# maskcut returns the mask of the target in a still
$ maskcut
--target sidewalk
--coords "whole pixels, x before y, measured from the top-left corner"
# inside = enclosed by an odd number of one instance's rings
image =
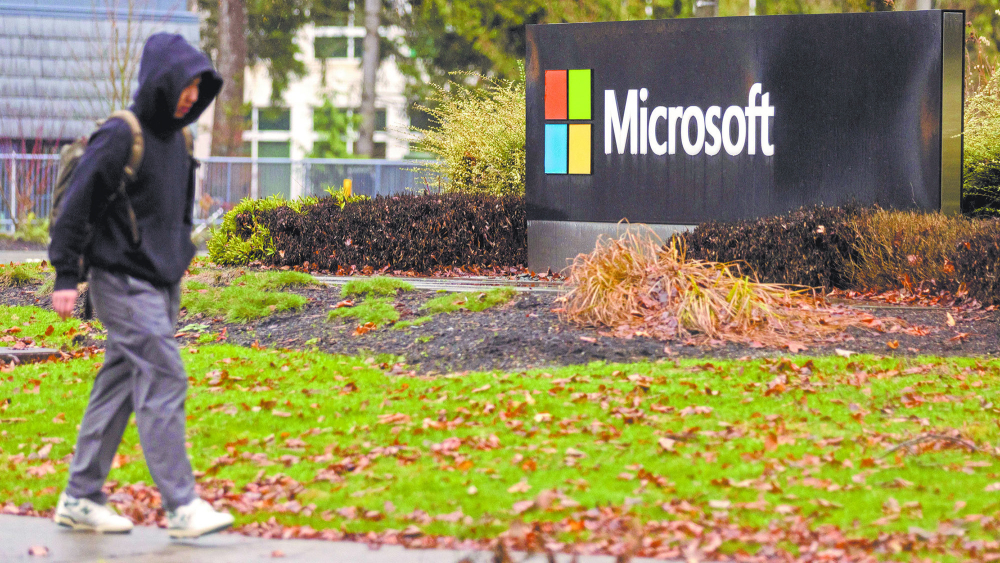
[[[48,259],[46,250],[0,250],[0,264],[19,263],[30,261],[36,262]]]
[[[132,563],[249,563],[253,561],[382,563],[493,563],[493,553],[478,551],[432,550],[410,550],[397,546],[385,546],[373,550],[363,543],[313,540],[268,540],[227,533],[212,535],[196,540],[171,540],[165,530],[151,527],[137,527],[129,534],[120,535],[74,532],[56,525],[51,520],[35,517],[0,515],[0,562],[91,563],[122,561]],[[548,563],[545,555],[528,556],[516,552],[512,557],[516,563]],[[608,556],[579,556],[576,563],[613,563],[615,558]],[[29,556],[29,548],[42,545],[49,551],[47,556]],[[570,563],[573,556],[559,555],[554,559],[559,563]],[[652,559],[636,559],[629,563],[654,563]]]

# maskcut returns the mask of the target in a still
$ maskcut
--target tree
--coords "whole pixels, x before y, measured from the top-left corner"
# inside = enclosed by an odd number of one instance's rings
[[[313,145],[309,158],[348,158],[352,153],[348,150],[347,139],[348,135],[358,127],[360,120],[360,115],[350,115],[335,106],[328,96],[324,101],[322,106],[315,108],[313,116],[313,128],[319,138]]]
[[[226,156],[242,154],[242,131],[247,127],[243,107],[244,73],[248,58],[247,33],[247,17],[244,0],[219,0],[217,15],[218,30],[215,38],[217,43],[216,67],[226,83],[216,102],[212,148],[212,154]]]
[[[247,66],[261,62],[265,64],[272,82],[271,100],[278,101],[287,87],[291,76],[301,76],[306,72],[303,63],[294,56],[300,52],[294,40],[298,31],[308,20],[312,0],[198,0],[198,6],[206,15],[202,31],[202,48],[212,56],[216,66],[226,83],[216,104],[216,122],[213,138],[213,153],[220,155],[242,154],[242,131],[247,127],[247,112],[243,100],[244,73]]]
[[[364,40],[364,48],[362,62],[362,71],[363,77],[361,107],[361,123],[357,145],[357,153],[361,156],[371,158],[374,149],[375,109],[376,84],[379,61],[379,30],[381,6],[381,0],[365,0],[365,22],[366,34]]]

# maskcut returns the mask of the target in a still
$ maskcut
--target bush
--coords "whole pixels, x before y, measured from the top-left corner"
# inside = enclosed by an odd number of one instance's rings
[[[221,227],[212,230],[212,235],[207,244],[210,259],[216,264],[231,265],[245,265],[255,261],[262,261],[275,253],[274,241],[267,227],[260,224],[259,217],[266,212],[279,208],[285,208],[297,212],[306,206],[314,204],[320,200],[313,198],[305,198],[290,202],[279,196],[272,196],[264,199],[244,199],[225,215]]]
[[[444,88],[435,86],[437,93],[429,98],[433,108],[417,106],[429,113],[438,125],[429,129],[413,129],[424,136],[415,142],[415,149],[438,155],[439,162],[420,166],[421,178],[426,185],[439,185],[442,191],[501,196],[524,194],[525,163],[525,82],[522,68],[521,81],[509,81],[473,74],[455,73],[483,80],[484,86],[472,87],[451,80]]]
[[[967,99],[965,109],[963,199],[963,211],[967,213],[988,214],[1000,214],[1000,73],[994,73],[985,84],[981,84],[979,89]]]
[[[688,256],[695,259],[724,263],[737,262],[741,267],[748,266],[761,281],[829,288],[847,288],[851,282],[845,275],[845,261],[853,258],[856,234],[851,222],[864,211],[859,207],[817,207],[799,209],[782,216],[732,222],[710,222],[699,225],[691,232],[685,234]]]
[[[274,251],[262,258],[264,263],[276,266],[311,265],[330,271],[349,267],[431,272],[442,267],[508,267],[526,263],[526,237],[525,201],[520,197],[459,194],[379,197],[371,200],[348,203],[342,210],[334,198],[325,198],[298,211],[288,206],[278,206],[258,212],[255,219],[272,242]],[[240,231],[242,236],[250,237],[250,232]]]
[[[1000,221],[992,219],[980,221],[976,230],[968,238],[956,244],[953,262],[959,278],[964,283],[969,295],[986,304],[1000,304]]]
[[[847,276],[851,279],[852,287],[883,290],[927,284],[932,284],[941,289],[956,290],[960,282],[959,275],[953,264],[956,248],[960,241],[968,240],[977,229],[979,222],[962,217],[949,217],[942,214],[878,209],[873,212],[859,215],[854,220],[855,233],[853,258],[845,263]]]

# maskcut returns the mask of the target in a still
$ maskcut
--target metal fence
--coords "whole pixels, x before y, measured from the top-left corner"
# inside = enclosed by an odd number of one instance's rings
[[[218,223],[223,213],[246,197],[258,198],[279,195],[287,199],[302,196],[324,196],[328,188],[339,189],[347,179],[352,180],[353,193],[371,196],[436,191],[438,186],[426,181],[416,169],[422,162],[357,159],[313,159],[295,160],[284,158],[209,157],[202,160],[196,172],[196,191],[195,222],[202,225],[206,220]],[[17,219],[32,211],[37,217],[46,217],[49,213],[57,173],[59,156],[52,154],[36,155],[7,153],[0,155],[0,231],[13,232]]]

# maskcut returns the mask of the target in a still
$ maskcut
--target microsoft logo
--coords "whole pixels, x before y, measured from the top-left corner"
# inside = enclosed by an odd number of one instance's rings
[[[592,123],[577,123],[577,121],[592,121],[592,69],[573,69],[569,70],[545,70],[544,96],[546,125],[544,130],[545,140],[544,169],[546,174],[591,174],[592,134]],[[562,121],[562,123],[549,123],[549,121]]]

